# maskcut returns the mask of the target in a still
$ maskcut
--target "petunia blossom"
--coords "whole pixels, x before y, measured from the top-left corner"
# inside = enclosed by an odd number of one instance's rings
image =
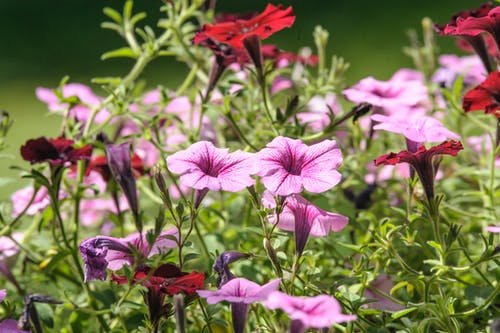
[[[441,142],[448,139],[453,139],[455,140],[460,138],[458,135],[445,128],[443,124],[437,119],[425,116],[415,116],[399,117],[395,115],[393,116],[386,116],[379,114],[371,115],[371,119],[377,122],[372,128],[376,130],[383,130],[395,133],[401,134],[406,138],[409,147],[412,146],[416,146],[416,148],[424,143],[431,142]]]
[[[347,315],[342,313],[342,310],[337,300],[327,295],[320,295],[312,297],[301,297],[291,296],[281,292],[277,291],[269,295],[264,304],[268,309],[282,309],[292,320],[290,329],[290,333],[301,333],[306,331],[308,327],[317,328],[326,328],[332,326],[332,324],[337,323],[352,321],[356,319],[356,315]]]
[[[159,234],[154,244],[150,245],[147,240],[145,234],[134,233],[125,238],[117,238],[105,236],[99,236],[85,240],[81,243],[79,247],[85,266],[85,282],[97,279],[101,280],[105,280],[107,276],[106,269],[117,270],[121,268],[126,264],[132,265],[134,261],[134,256],[133,254],[136,250],[140,256],[148,257],[157,254],[166,252],[169,249],[176,247],[177,243],[172,238],[178,237],[177,228],[172,228]],[[131,247],[135,248],[134,252]]]
[[[375,166],[384,165],[395,165],[401,163],[407,163],[411,165],[418,175],[428,199],[431,200],[434,196],[434,181],[439,163],[439,161],[434,161],[435,156],[444,154],[454,156],[456,156],[463,147],[460,141],[456,141],[450,140],[428,149],[424,146],[419,147],[416,152],[402,151],[398,153],[391,153],[380,156],[375,161]]]
[[[462,105],[465,112],[480,110],[484,110],[485,113],[494,115],[498,118],[500,118],[500,73],[497,71],[493,71],[488,76],[480,85],[468,91],[464,96]]]
[[[251,35],[255,35],[262,39],[266,39],[274,33],[288,27],[292,26],[295,20],[292,7],[282,9],[281,5],[275,6],[269,3],[264,11],[260,14],[247,19],[237,19],[233,21],[229,21],[218,23],[213,25],[209,24],[205,24],[200,32],[195,35],[194,43],[197,44],[209,38],[218,42],[227,44],[237,48],[243,48],[243,39]]]
[[[500,233],[500,226],[488,226],[487,228],[486,226],[486,231],[494,233]]]
[[[92,112],[92,108],[97,108],[100,106],[101,98],[95,95],[89,86],[79,83],[66,83],[61,89],[61,97],[67,100],[71,100],[71,104],[67,101],[61,101],[59,96],[51,89],[42,87],[38,87],[35,92],[38,99],[47,104],[49,111],[63,111],[69,108],[69,115],[75,118],[76,120],[84,123],[88,121]],[[97,123],[102,123],[109,118],[110,114],[106,109],[100,109],[92,120]]]
[[[208,290],[198,290],[197,292],[199,296],[205,298],[209,304],[214,304],[225,300],[231,304],[233,327],[235,333],[243,333],[245,327],[249,304],[251,303],[265,300],[270,294],[279,288],[280,279],[272,280],[265,285],[261,286],[254,282],[243,278],[235,278],[222,285],[219,289],[214,291]]]
[[[262,178],[262,182],[268,190],[276,194],[285,196],[295,193],[300,193],[304,188],[308,191],[316,193],[320,193],[328,190],[340,182],[341,178],[341,174],[336,170],[342,162],[342,155],[340,150],[334,140],[325,140],[319,143],[309,146],[305,144],[300,140],[279,136],[267,144],[265,148],[258,152],[259,170],[257,174]]]
[[[30,333],[29,331],[23,330],[18,328],[18,321],[17,321],[13,319],[6,319],[0,322],[0,332],[5,333]]]
[[[65,165],[67,163],[74,164],[78,160],[85,159],[89,159],[92,151],[92,146],[86,145],[80,148],[75,148],[73,140],[63,138],[49,139],[42,137],[35,139],[30,139],[22,146],[20,150],[22,158],[32,164],[39,163],[48,162],[53,166]]]
[[[336,213],[328,212],[317,207],[298,194],[293,194],[286,197],[283,203],[283,207],[278,220],[276,214],[269,216],[269,222],[273,224],[278,223],[278,227],[284,230],[294,231],[295,237],[296,252],[298,256],[301,256],[307,242],[309,235],[317,237],[322,237],[327,236],[332,231],[337,232],[341,230],[347,225],[348,221],[347,217]],[[262,199],[264,207],[268,208],[272,208],[276,207],[276,203],[271,193],[267,190],[263,195]]]
[[[380,110],[388,114],[395,114],[393,113],[406,114],[421,110],[421,108],[429,103],[428,92],[427,88],[423,82],[421,74],[407,69],[401,69],[393,75],[391,79],[387,81],[379,81],[372,77],[368,77],[363,79],[351,87],[343,91],[344,96],[349,100],[356,103],[368,103]]]
[[[11,197],[12,207],[12,213],[13,217],[15,217],[25,210],[25,215],[34,215],[39,212],[43,210],[50,205],[50,197],[46,188],[41,186],[35,194],[35,190],[33,186],[27,186],[13,193]],[[30,202],[34,194],[35,195],[32,202]]]
[[[167,158],[167,166],[170,171],[177,174],[181,174],[180,180],[181,184],[198,190],[204,190],[206,189],[216,191],[222,190],[232,192],[240,191],[252,185],[256,182],[249,175],[256,173],[256,168],[253,154],[241,151],[236,151],[230,154],[227,149],[216,148],[211,142],[206,141],[202,141],[191,145],[188,149],[175,153]]]
[[[367,307],[373,309],[391,311],[398,311],[406,308],[400,304],[395,302],[388,298],[381,295],[373,290],[378,290],[378,291],[386,294],[390,294],[391,289],[394,287],[394,283],[390,277],[386,274],[380,274],[368,287],[364,292],[364,297],[375,301],[367,304]]]
[[[441,67],[436,71],[432,77],[432,81],[450,89],[459,76],[463,77],[463,85],[466,87],[480,84],[486,78],[487,73],[482,64],[480,58],[476,55],[472,55],[460,57],[452,54],[446,54],[439,56],[438,60]]]

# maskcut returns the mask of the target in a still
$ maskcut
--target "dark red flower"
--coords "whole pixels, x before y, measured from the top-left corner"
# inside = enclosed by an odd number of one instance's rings
[[[23,159],[30,162],[31,164],[47,162],[54,166],[63,165],[68,162],[72,164],[81,159],[89,159],[92,151],[92,145],[86,145],[81,148],[76,148],[73,146],[74,142],[73,140],[62,138],[48,139],[44,137],[41,137],[36,139],[30,139],[21,147],[20,152]]]
[[[449,155],[456,156],[463,147],[460,141],[451,140],[443,142],[439,145],[426,149],[425,146],[420,146],[416,152],[402,151],[398,153],[391,153],[380,156],[375,161],[375,166],[384,165],[395,165],[401,163],[407,163],[411,165],[417,173],[426,193],[427,199],[432,199],[434,196],[434,180],[440,161],[432,159],[437,155]]]
[[[139,282],[149,290],[144,295],[144,299],[149,311],[149,317],[154,327],[158,327],[161,319],[170,316],[173,312],[171,303],[165,303],[166,296],[171,296],[183,292],[187,295],[186,301],[188,302],[196,297],[195,291],[202,288],[204,280],[204,274],[196,272],[187,273],[180,270],[176,265],[168,263],[160,266],[151,273],[151,268],[146,266],[136,271],[133,278],[134,283]],[[120,284],[128,283],[126,276],[118,276],[112,273],[111,281]]]
[[[436,31],[442,35],[460,35],[459,26],[465,20],[469,18],[479,18],[487,16],[490,11],[493,7],[493,5],[490,1],[478,7],[480,8],[461,11],[452,16],[449,22],[443,25],[435,24]]]
[[[186,295],[191,296],[195,294],[195,291],[201,289],[204,281],[204,273],[193,272],[189,273],[181,271],[176,265],[168,263],[160,266],[151,273],[151,268],[146,266],[135,272],[133,280],[135,282],[139,282],[148,289],[152,289],[156,293],[161,293],[172,296],[179,293],[184,292]],[[111,281],[120,284],[127,283],[127,278],[123,276],[119,276],[112,274]]]
[[[498,71],[494,71],[479,85],[466,93],[463,99],[463,108],[465,112],[468,112],[478,110],[484,110],[488,114],[494,114],[498,118],[500,118],[500,74]]]
[[[500,56],[498,48],[495,41],[492,36],[488,34],[483,36],[484,37],[484,41],[488,52],[493,58],[498,59]],[[464,39],[460,38],[455,41],[457,42],[456,43],[457,47],[463,51],[467,52],[474,53],[475,51],[471,45]]]
[[[454,15],[447,24],[443,25],[435,24],[435,28],[438,33],[442,35],[458,36],[464,39],[471,46],[481,59],[488,72],[492,72],[493,68],[488,52],[488,49],[481,33],[482,32],[490,32],[495,39],[498,45],[499,39],[495,37],[499,34],[497,34],[498,24],[495,23],[498,10],[499,7],[493,8],[492,2],[488,2],[476,9],[462,11]]]
[[[86,176],[93,170],[98,172],[102,177],[105,181],[109,181],[111,178],[111,172],[108,165],[106,155],[100,155],[92,158],[90,161],[86,171]],[[140,176],[145,174],[145,172],[142,159],[138,155],[134,153],[131,158],[132,171],[135,178],[139,178]]]
[[[255,35],[262,39],[267,38],[276,32],[288,27],[291,27],[295,20],[292,6],[283,10],[281,5],[275,6],[269,3],[264,11],[259,15],[246,19],[238,19],[231,21],[227,21],[219,23],[213,25],[209,24],[205,24],[200,32],[197,33],[194,38],[194,43],[199,44],[209,38],[217,42],[227,44],[237,48],[243,48],[243,39],[251,35]]]

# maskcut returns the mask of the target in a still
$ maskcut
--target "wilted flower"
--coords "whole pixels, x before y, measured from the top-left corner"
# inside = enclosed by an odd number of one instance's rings
[[[489,114],[493,114],[498,118],[500,118],[500,74],[497,70],[490,73],[486,80],[476,87],[466,93],[463,99],[463,108],[465,112],[468,112],[478,110],[484,110],[485,113]]]
[[[231,304],[233,328],[236,333],[242,333],[245,327],[249,304],[255,302],[262,301],[266,299],[268,295],[279,288],[280,279],[273,280],[262,286],[261,286],[256,283],[243,278],[235,278],[222,285],[219,289],[214,291],[206,290],[198,290],[197,292],[200,297],[206,298],[209,304],[214,304],[225,300]]]
[[[356,319],[356,315],[346,315],[341,312],[341,308],[338,302],[330,296],[326,295],[320,295],[313,297],[298,297],[290,296],[282,292],[276,291],[269,295],[264,304],[268,309],[281,309],[288,314],[292,321],[290,329],[290,333],[300,333],[305,332],[307,328],[311,327],[316,328],[324,328],[329,327],[334,323],[352,321]]]
[[[85,240],[79,246],[82,257],[85,264],[85,282],[97,279],[101,280],[105,280],[107,276],[106,269],[117,270],[121,268],[125,264],[133,265],[134,261],[134,253],[133,248],[138,252],[139,256],[148,257],[157,254],[166,252],[169,249],[176,247],[177,243],[172,238],[178,237],[177,228],[173,228],[161,233],[152,245],[148,243],[146,235],[138,233],[134,233],[125,238],[117,238],[105,236],[99,236]]]
[[[53,166],[61,166],[67,163],[74,164],[77,160],[84,159],[89,159],[92,151],[92,146],[88,145],[84,146],[81,148],[75,148],[73,140],[63,138],[47,139],[44,137],[40,137],[40,138],[28,140],[20,149],[21,155],[24,160],[28,161],[32,164],[45,162],[49,162]]]
[[[258,175],[262,178],[262,182],[271,192],[283,196],[301,192],[304,187],[309,192],[320,193],[328,190],[340,182],[342,176],[336,169],[342,162],[342,157],[341,152],[334,140],[325,140],[314,145],[308,146],[301,141],[285,137],[279,136],[267,144],[265,148],[258,152],[259,168]]]
[[[253,158],[253,154],[241,151],[236,151],[230,154],[227,149],[216,148],[211,142],[203,141],[191,145],[188,149],[175,153],[167,158],[167,165],[169,170],[174,173],[181,174],[180,180],[181,184],[198,190],[202,190],[206,189],[216,191],[222,190],[232,192],[240,191],[252,185],[256,182],[249,176],[257,171]]]
[[[279,221],[277,226],[283,230],[294,231],[295,236],[296,254],[300,257],[307,242],[309,235],[317,237],[322,237],[327,236],[332,231],[336,232],[341,230],[348,224],[348,218],[342,215],[322,210],[311,203],[298,194],[293,194],[286,197],[284,201],[282,210],[279,216]],[[270,208],[275,207],[276,203],[271,193],[266,190],[262,199],[265,208]],[[270,223],[275,224],[278,220],[276,214],[269,216]]]

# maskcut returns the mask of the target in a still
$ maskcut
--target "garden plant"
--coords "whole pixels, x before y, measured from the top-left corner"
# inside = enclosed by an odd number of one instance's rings
[[[327,52],[329,33],[319,25],[311,33],[315,44],[288,51],[265,40],[285,29],[293,29],[296,16],[291,5],[269,4],[250,13],[221,13],[214,0],[165,0],[157,5],[163,16],[154,27],[143,24],[145,13],[135,11],[133,0],[125,0],[122,8],[103,8],[108,20],[101,25],[123,38],[123,47],[104,53],[102,59],[129,58],[131,71],[119,77],[95,77],[92,82],[78,83],[64,77],[57,87],[37,87],[35,96],[62,119],[57,137],[32,137],[17,150],[24,161],[12,167],[30,184],[10,195],[0,206],[0,332],[374,332],[500,332],[500,71],[500,6],[490,3],[452,15],[449,22],[435,22],[426,17],[403,51],[413,60],[414,68],[401,68],[386,82],[369,75],[348,87],[349,63]],[[144,69],[163,56],[190,69],[177,88],[143,80]],[[16,126],[6,110],[0,114],[0,151],[6,148]],[[457,51],[470,55],[440,54],[437,39],[456,39]]]

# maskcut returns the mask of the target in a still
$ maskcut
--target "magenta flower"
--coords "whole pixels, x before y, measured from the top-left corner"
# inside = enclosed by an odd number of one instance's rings
[[[334,140],[326,140],[308,147],[302,141],[280,136],[272,140],[265,148],[258,152],[259,168],[258,176],[262,177],[262,182],[268,190],[276,194],[285,196],[295,193],[300,193],[304,188],[308,191],[316,193],[320,193],[328,190],[340,182],[341,178],[341,174],[336,170],[342,162],[342,157],[341,152]]]
[[[330,93],[325,96],[321,96],[317,95],[313,96],[306,105],[304,112],[298,112],[296,116],[300,124],[306,125],[310,130],[318,132],[323,130],[323,129],[330,124],[331,115],[332,116],[338,115],[341,111],[341,108],[337,101],[336,95]]]
[[[342,215],[322,210],[311,203],[298,194],[293,194],[286,197],[279,218],[278,227],[284,230],[294,231],[296,248],[296,254],[300,257],[306,245],[309,235],[317,237],[325,237],[332,231],[336,232],[341,230],[348,224],[348,218]],[[264,207],[269,208],[274,208],[276,203],[271,193],[267,190],[263,195],[262,199]],[[271,223],[275,224],[277,220],[276,213],[268,218]]]
[[[307,328],[311,327],[316,328],[324,328],[329,327],[334,323],[352,321],[356,319],[356,315],[346,315],[341,312],[341,308],[338,302],[333,298],[327,295],[320,295],[313,297],[298,297],[290,296],[282,292],[276,291],[269,295],[264,304],[268,309],[282,309],[293,320],[290,329],[290,333],[300,333],[305,332]]]
[[[252,185],[256,182],[249,176],[257,172],[253,157],[253,154],[241,151],[236,151],[230,154],[227,149],[216,148],[211,142],[202,141],[191,145],[188,149],[175,153],[167,158],[168,169],[174,173],[181,174],[180,180],[181,184],[198,190],[204,190],[206,189],[216,191],[222,190],[232,192],[240,191]]]
[[[443,124],[438,120],[430,117],[422,116],[415,116],[399,117],[395,115],[393,116],[386,116],[378,114],[370,116],[372,117],[370,118],[378,123],[372,127],[376,130],[384,130],[395,133],[402,134],[406,139],[409,147],[415,147],[411,150],[416,152],[416,149],[424,143],[431,142],[441,142],[448,139],[459,139],[459,136],[445,128]]]
[[[178,238],[177,228],[172,228],[161,233],[152,246],[147,241],[146,234],[134,233],[125,238],[117,238],[105,236],[99,236],[85,240],[79,246],[82,257],[85,264],[85,282],[97,279],[101,280],[105,280],[107,276],[106,269],[119,270],[126,264],[132,265],[134,262],[134,252],[138,252],[140,256],[149,257],[157,254],[164,253],[170,249],[176,247],[177,243],[172,238]],[[132,248],[136,249],[133,252]]]
[[[390,114],[397,113],[407,113],[428,103],[428,95],[427,88],[424,84],[420,73],[406,69],[401,69],[393,75],[389,81],[380,81],[370,77],[363,79],[353,86],[343,91],[344,96],[349,100],[356,103],[368,103]]]
[[[280,279],[273,280],[262,286],[255,283],[244,278],[235,278],[222,285],[219,289],[214,291],[206,290],[198,290],[197,292],[200,297],[206,298],[209,304],[214,304],[223,301],[231,302],[233,328],[236,333],[243,333],[249,306],[250,303],[261,301],[266,299],[268,295],[275,291],[279,288]]]
[[[70,107],[69,115],[73,117],[78,121],[83,122],[88,122],[93,107],[99,107],[101,101],[100,97],[96,96],[88,86],[78,83],[68,83],[62,87],[61,92],[62,98],[68,101],[61,101],[52,89],[40,87],[36,88],[36,95],[39,100],[47,104],[49,111],[63,111]],[[97,123],[102,123],[110,116],[109,111],[103,109],[98,112],[93,121]],[[71,99],[71,105],[69,102]]]
[[[7,293],[6,289],[0,289],[0,302],[3,302],[6,297]]]

